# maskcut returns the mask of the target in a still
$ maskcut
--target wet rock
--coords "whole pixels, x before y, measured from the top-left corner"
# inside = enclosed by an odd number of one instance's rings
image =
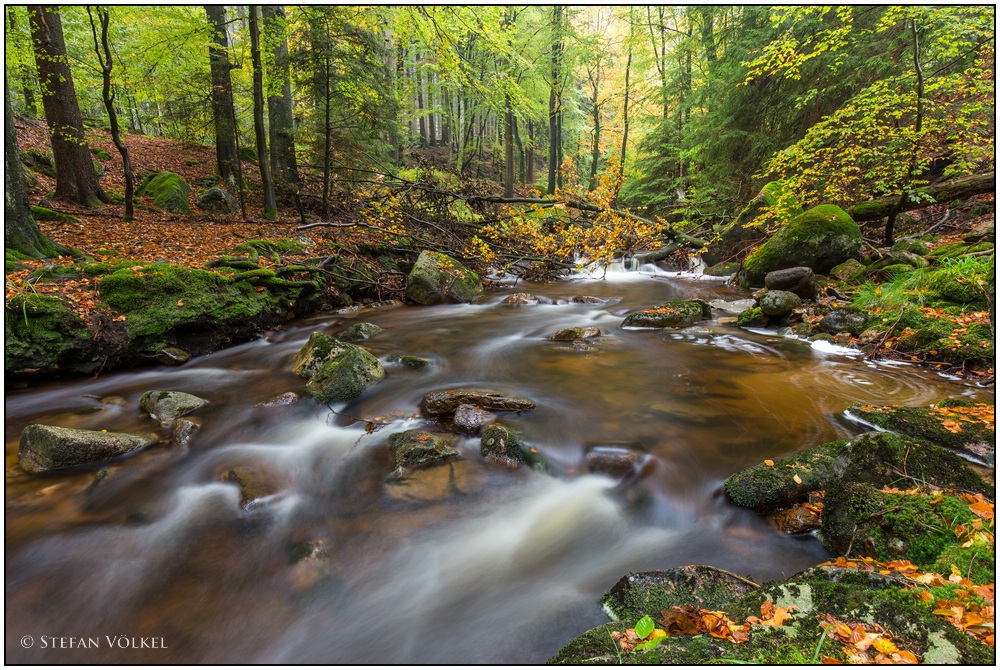
[[[405,292],[408,299],[419,304],[430,305],[442,303],[472,302],[479,298],[483,289],[482,283],[478,275],[450,257],[442,253],[425,250],[421,253],[408,278]]]
[[[413,429],[390,435],[389,444],[395,470],[392,476],[398,476],[414,470],[442,464],[460,457],[460,453],[453,447],[454,436],[449,436],[431,433],[421,429]]]
[[[841,345],[847,345],[851,343],[852,335],[846,331],[835,334],[833,340],[836,344]]]
[[[385,377],[385,371],[377,358],[361,347],[318,333],[313,333],[309,340],[296,356],[293,362],[293,372],[309,378],[305,390],[319,403],[346,402],[358,396],[365,390]]]
[[[746,299],[730,301],[718,299],[709,302],[710,307],[714,309],[732,314],[738,314],[755,306],[756,301],[752,299]]]
[[[272,466],[263,462],[243,465],[238,465],[229,469],[220,477],[220,481],[234,483],[239,486],[241,495],[241,506],[247,510],[255,501],[277,494],[282,488],[282,482]]]
[[[763,313],[768,316],[779,317],[789,314],[795,309],[801,306],[802,302],[801,298],[796,294],[788,291],[768,289],[759,302],[760,308]]]
[[[515,293],[504,298],[501,302],[502,304],[511,305],[535,305],[539,303],[538,297],[528,293]]]
[[[561,329],[550,338],[555,341],[574,341],[600,337],[602,333],[600,327],[579,327]]]
[[[638,474],[648,459],[648,455],[630,446],[618,445],[596,445],[588,448],[585,457],[588,472],[595,474],[602,474],[616,479],[625,480],[630,479]]]
[[[406,367],[415,368],[421,368],[431,364],[431,360],[423,357],[408,355],[391,355],[387,357],[387,361],[400,364]]]
[[[159,438],[154,434],[138,435],[126,433],[63,428],[38,424],[32,424],[25,427],[21,434],[18,453],[18,462],[25,471],[33,474],[91,464],[127,455],[157,443]]]
[[[853,335],[859,335],[864,331],[868,316],[864,313],[846,309],[834,309],[824,316],[819,325],[820,329],[828,333],[835,334],[843,331],[847,331]]]
[[[337,338],[344,342],[350,342],[363,341],[371,338],[384,332],[384,329],[375,324],[366,322],[360,322],[351,326],[342,332]]]
[[[234,213],[240,210],[239,202],[230,194],[222,188],[218,187],[212,187],[199,197],[196,203],[197,207],[206,211],[224,213]]]
[[[486,475],[481,465],[476,465],[464,460],[456,460],[442,464],[419,469],[385,481],[382,492],[392,499],[411,502],[433,502],[445,500],[453,497],[474,493],[486,483]]]
[[[703,319],[711,318],[711,309],[705,301],[691,300],[673,300],[665,303],[629,314],[621,324],[621,328],[685,328]]]
[[[483,427],[496,421],[497,415],[470,404],[464,404],[457,407],[455,411],[453,422],[455,426],[460,432],[472,435],[478,435]]]
[[[615,302],[622,299],[619,297],[605,298],[593,296],[575,296],[569,301],[573,303],[586,304],[607,304],[611,302]]]
[[[255,404],[254,407],[271,407],[291,405],[299,401],[299,395],[293,392],[288,392],[270,397]]]
[[[957,397],[946,399],[937,404],[926,407],[908,407],[899,405],[877,406],[854,404],[845,411],[847,418],[896,433],[925,439],[943,447],[991,465],[995,464],[995,452],[996,436],[993,424],[982,420],[982,414],[988,414],[993,405],[975,402],[968,398]]]
[[[768,322],[768,316],[764,313],[760,307],[754,307],[740,312],[737,318],[737,325],[740,327],[745,327],[749,328],[754,327],[762,328],[767,326]]]
[[[172,433],[173,442],[179,446],[188,446],[196,433],[200,431],[202,425],[199,420],[191,418],[182,418],[175,421]]]
[[[604,610],[613,620],[632,621],[648,614],[658,617],[660,611],[675,606],[692,605],[714,611],[725,610],[732,601],[754,588],[753,584],[734,575],[709,566],[690,565],[670,569],[626,574],[601,599]]]
[[[168,427],[178,418],[194,411],[205,405],[208,401],[188,393],[177,391],[147,391],[140,397],[140,407],[143,411],[147,412],[164,427]]]
[[[155,357],[158,362],[167,365],[179,365],[188,361],[193,354],[177,347],[167,347],[157,352]]]
[[[484,410],[519,412],[535,408],[535,402],[529,398],[509,396],[492,390],[476,388],[458,388],[428,393],[424,396],[421,402],[421,410],[425,416],[432,417],[454,414],[458,407],[463,404],[469,404]]]
[[[518,435],[507,426],[501,423],[497,423],[484,428],[481,435],[480,448],[480,454],[486,461],[516,468],[523,464],[534,469],[551,472],[551,465],[536,450],[523,442]]]
[[[804,300],[809,299],[815,299],[818,292],[815,273],[810,267],[794,267],[770,272],[765,275],[764,282],[766,288],[778,291],[787,291],[795,294]]]
[[[772,513],[768,518],[769,523],[780,532],[787,534],[797,534],[806,533],[821,527],[820,515],[800,505],[795,506]]]
[[[740,264],[736,262],[725,262],[715,264],[705,269],[704,274],[708,276],[721,277],[728,277],[734,275],[740,269]]]
[[[101,403],[107,405],[112,405],[120,407],[125,407],[129,405],[128,401],[124,397],[116,395],[101,397],[100,400]]]
[[[320,582],[330,576],[330,560],[332,552],[324,540],[314,540],[297,543],[289,551],[289,562],[291,566],[290,578],[292,590],[299,593],[307,591],[315,586]]]

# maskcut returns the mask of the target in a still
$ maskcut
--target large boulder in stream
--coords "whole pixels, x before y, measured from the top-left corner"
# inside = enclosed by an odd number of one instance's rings
[[[467,404],[486,410],[495,411],[519,412],[535,408],[535,402],[529,398],[510,396],[493,390],[477,388],[458,388],[427,393],[421,401],[421,411],[425,416],[433,418],[454,414],[459,406]]]
[[[358,396],[365,390],[385,377],[385,371],[378,359],[368,351],[356,345],[344,342],[321,333],[313,333],[293,361],[293,373],[308,378],[306,391],[320,403],[346,402]]]
[[[686,328],[703,319],[711,318],[711,307],[702,300],[672,300],[656,306],[631,313],[622,321],[621,328],[639,329]]]
[[[163,427],[168,427],[178,418],[194,411],[208,403],[206,400],[185,392],[155,390],[145,392],[140,399],[140,408],[150,414],[152,418],[158,420]]]
[[[405,292],[407,298],[419,304],[430,305],[442,303],[454,303],[473,302],[481,295],[483,288],[482,282],[477,274],[445,254],[424,250],[419,256],[407,280]]]
[[[443,464],[460,457],[459,451],[453,446],[456,437],[452,435],[435,434],[421,429],[413,429],[389,435],[389,446],[395,468],[394,475],[398,476],[419,469]]]
[[[770,239],[754,251],[745,261],[742,276],[742,284],[750,286],[763,286],[766,275],[773,271],[802,266],[810,268],[816,273],[825,274],[841,263],[858,255],[863,247],[862,235],[859,227],[848,214],[836,205],[819,205],[793,218]]]
[[[126,433],[65,428],[38,424],[31,424],[24,428],[21,435],[18,453],[18,462],[24,470],[34,474],[66,468],[88,465],[129,454],[157,443],[159,439],[155,434],[138,435]]]
[[[521,465],[527,465],[533,469],[551,473],[552,469],[551,464],[533,448],[526,444],[516,432],[509,426],[502,423],[497,423],[486,427],[482,430],[480,452],[481,456],[488,462],[515,468]]]

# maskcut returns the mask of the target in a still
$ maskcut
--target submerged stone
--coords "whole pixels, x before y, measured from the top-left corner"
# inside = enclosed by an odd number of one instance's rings
[[[32,424],[25,427],[21,434],[18,453],[18,462],[25,471],[35,474],[60,469],[92,464],[129,454],[157,443],[159,438],[154,434],[138,435],[126,433],[65,428],[38,424]]]
[[[345,330],[338,336],[341,341],[348,342],[353,342],[366,340],[371,338],[384,332],[384,329],[378,325],[366,322],[354,324]]]
[[[299,401],[299,395],[293,392],[287,392],[273,396],[257,403],[255,403],[254,407],[273,407],[291,405]]]
[[[624,480],[629,479],[636,475],[649,458],[647,454],[631,446],[619,445],[594,445],[587,449],[585,457],[587,468],[590,473],[606,475],[613,478]]]
[[[143,411],[147,412],[164,427],[170,426],[176,419],[192,412],[208,403],[208,401],[188,393],[177,391],[147,391],[140,397],[140,407]]]
[[[501,302],[502,304],[511,305],[535,305],[539,303],[538,297],[528,293],[515,293],[504,298]]]
[[[561,329],[550,338],[555,341],[573,341],[600,337],[602,333],[600,328],[596,327],[579,327]]]

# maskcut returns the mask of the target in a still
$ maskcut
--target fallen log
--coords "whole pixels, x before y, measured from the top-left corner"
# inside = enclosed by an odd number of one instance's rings
[[[995,172],[991,172],[974,175],[917,189],[917,194],[930,196],[933,200],[914,200],[908,197],[902,204],[900,211],[909,211],[926,207],[939,203],[965,198],[984,193],[989,193],[995,191]],[[861,203],[846,210],[855,222],[873,221],[887,217],[899,202],[900,197],[896,195]]]

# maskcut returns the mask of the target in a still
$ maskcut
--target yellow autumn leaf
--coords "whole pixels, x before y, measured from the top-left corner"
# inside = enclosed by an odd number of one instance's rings
[[[898,650],[895,644],[890,640],[880,635],[873,643],[874,648],[881,653],[890,654]]]
[[[773,467],[774,465],[774,461],[769,459],[766,459],[764,462],[765,466],[769,467]]]
[[[796,474],[794,475],[793,476],[793,481],[797,483],[797,484],[801,484],[802,482],[801,478]]]

